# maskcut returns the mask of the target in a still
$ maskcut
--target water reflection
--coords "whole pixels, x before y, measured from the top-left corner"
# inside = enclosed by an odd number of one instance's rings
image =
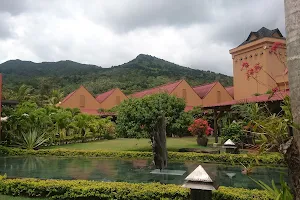
[[[5,173],[10,177],[31,177],[49,179],[80,179],[104,181],[115,181],[138,182],[156,182],[177,184],[181,184],[184,182],[184,178],[196,168],[201,163],[193,162],[173,162],[169,163],[168,169],[173,170],[182,170],[187,172],[181,176],[162,174],[149,174],[153,169],[152,161],[146,160],[111,160],[113,159],[106,160],[94,158],[73,158],[51,157],[0,157],[0,175]],[[250,188],[257,188],[257,185],[245,175],[241,174],[241,166],[234,166],[214,164],[205,164],[201,164],[215,182],[215,185]],[[286,178],[286,168],[256,167],[251,175],[252,178],[263,181],[270,184],[273,178],[278,185],[280,181],[280,174],[283,173]]]

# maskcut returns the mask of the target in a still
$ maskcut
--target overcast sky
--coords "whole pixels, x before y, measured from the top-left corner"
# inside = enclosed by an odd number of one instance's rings
[[[285,36],[284,11],[283,0],[0,0],[0,63],[13,59],[30,60],[35,62],[48,61],[71,60],[78,62],[98,65],[104,67],[109,67],[122,64],[133,59],[140,53],[152,55],[181,65],[193,68],[214,71],[232,75],[232,60],[228,51],[242,43],[251,31],[256,31],[263,26],[271,29],[278,28]]]

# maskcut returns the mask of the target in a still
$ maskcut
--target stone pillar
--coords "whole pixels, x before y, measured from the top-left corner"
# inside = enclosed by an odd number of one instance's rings
[[[215,188],[213,185],[213,182],[209,175],[207,173],[200,164],[192,173],[188,175],[185,179],[186,182],[181,186],[183,187],[192,189],[191,190],[191,199],[194,200],[211,200],[212,198],[212,191],[216,189]]]

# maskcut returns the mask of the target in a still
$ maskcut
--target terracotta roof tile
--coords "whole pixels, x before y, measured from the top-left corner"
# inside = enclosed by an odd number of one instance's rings
[[[131,97],[140,98],[144,97],[144,96],[153,94],[161,92],[167,92],[169,94],[184,80],[182,80],[172,83],[170,83],[163,85],[150,89],[135,93],[131,95]]]
[[[234,98],[234,87],[232,86],[228,87],[225,88],[232,98]]]
[[[196,93],[197,93],[200,98],[204,98],[218,82],[214,82],[212,83],[206,84],[194,87],[193,88]]]
[[[283,91],[275,93],[270,99],[270,94],[259,95],[261,96],[255,96],[239,100],[234,100],[220,103],[207,106],[203,107],[205,108],[218,107],[224,106],[228,106],[238,104],[253,103],[266,102],[275,101],[279,101],[283,100],[285,96],[289,95],[289,90],[285,91]]]
[[[96,96],[96,100],[100,103],[101,103],[111,95],[116,89],[113,89],[111,90],[101,94],[99,94]]]

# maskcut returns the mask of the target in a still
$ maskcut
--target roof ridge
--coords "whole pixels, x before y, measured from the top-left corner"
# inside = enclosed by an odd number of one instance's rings
[[[216,82],[206,83],[201,85],[195,86],[193,88],[205,86],[212,84],[215,84],[219,82],[220,81],[214,81]]]
[[[178,84],[182,82],[184,79],[182,79],[174,82],[166,83],[162,85],[161,85],[151,88],[137,92],[134,93],[129,96],[132,96],[139,93],[149,91],[154,89],[158,89],[165,86],[177,83],[178,81]]]
[[[96,98],[94,98],[98,101],[97,102],[101,103],[107,99],[107,98],[113,94],[113,92],[118,88],[114,88],[110,90],[100,94],[96,95]],[[110,93],[108,92],[112,92],[105,97],[105,98],[100,101],[98,99],[99,96],[105,94],[106,93]]]

